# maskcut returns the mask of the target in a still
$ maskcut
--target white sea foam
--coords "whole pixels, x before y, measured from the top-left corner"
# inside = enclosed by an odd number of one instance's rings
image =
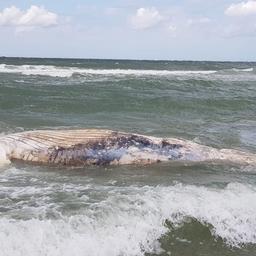
[[[236,246],[248,243],[256,243],[256,192],[255,188],[237,183],[231,183],[224,189],[218,189],[179,184],[167,187],[134,187],[114,188],[108,192],[106,199],[96,203],[85,209],[77,215],[70,216],[66,215],[58,219],[34,219],[26,220],[12,219],[5,217],[0,219],[0,255],[9,256],[25,255],[29,256],[50,255],[59,256],[72,255],[76,256],[85,255],[144,255],[144,251],[151,252],[160,250],[158,239],[168,231],[164,223],[166,219],[177,225],[187,222],[187,218],[193,218],[204,224],[212,226],[212,234],[222,238],[229,244]]]
[[[241,69],[234,68],[231,70],[239,72],[251,72],[255,69],[252,68],[249,68]]]
[[[212,74],[218,72],[214,70],[185,70],[187,71],[181,70],[149,70],[127,69],[97,69],[70,67],[60,67],[48,65],[12,65],[0,64],[0,73],[20,73],[24,75],[39,75],[57,77],[70,77],[75,74],[86,75],[104,75],[108,76],[115,75],[120,75],[149,76],[170,76],[191,75],[207,75]]]

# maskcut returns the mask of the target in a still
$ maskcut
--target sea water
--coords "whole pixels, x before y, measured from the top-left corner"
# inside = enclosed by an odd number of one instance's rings
[[[30,256],[46,256],[143,255],[212,256],[223,255],[227,256],[256,255],[256,168],[248,166],[196,164],[183,166],[169,162],[142,166],[108,166],[77,168],[39,166],[22,163],[0,166],[0,255],[7,256],[25,255]],[[103,128],[163,137],[173,137],[187,139],[217,148],[230,148],[256,153],[256,63],[211,62],[156,61],[59,59],[0,58],[0,135],[29,130],[43,129],[84,128]]]

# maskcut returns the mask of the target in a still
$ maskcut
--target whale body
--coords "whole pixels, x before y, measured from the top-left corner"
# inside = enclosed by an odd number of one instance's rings
[[[193,162],[208,162],[217,163],[225,161],[238,164],[243,164],[248,165],[256,163],[256,155],[235,150],[229,149],[218,149],[207,146],[201,145],[191,141],[173,138],[160,138],[136,134],[108,130],[94,129],[83,129],[81,130],[44,130],[30,131],[12,134],[0,137],[0,162],[7,163],[17,160],[38,164],[46,164],[75,166],[98,165],[144,164],[171,161],[184,163]]]

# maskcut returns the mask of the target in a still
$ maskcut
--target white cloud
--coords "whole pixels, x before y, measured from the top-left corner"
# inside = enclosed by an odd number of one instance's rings
[[[156,8],[152,7],[150,8],[141,8],[137,9],[136,14],[131,18],[131,22],[134,28],[137,29],[146,29],[152,27],[156,25],[163,20],[163,17]]]
[[[170,30],[168,31],[175,32],[177,29],[178,28],[174,25],[169,25],[168,29]]]
[[[173,38],[177,37],[177,26],[176,26],[172,24],[171,24],[167,26],[167,30],[169,33],[167,34],[173,37]]]
[[[244,16],[256,14],[256,1],[252,1],[250,0],[246,2],[236,3],[238,4],[232,4],[226,9],[225,14],[229,16]]]
[[[188,25],[194,25],[207,24],[211,22],[211,20],[207,17],[201,17],[203,18],[193,19],[188,19],[187,22]]]
[[[58,21],[58,15],[52,12],[50,12],[43,7],[40,7],[33,5],[30,8],[25,11],[23,11],[18,8],[14,6],[8,7],[10,8],[6,8],[1,12],[0,13],[0,26],[14,26],[19,28],[23,28],[27,27],[31,28],[38,27],[47,27],[57,25]]]

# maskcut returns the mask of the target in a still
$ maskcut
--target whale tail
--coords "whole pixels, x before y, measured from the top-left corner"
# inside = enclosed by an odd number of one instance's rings
[[[238,150],[228,149],[221,149],[219,150],[220,154],[220,158],[222,161],[222,159],[227,162],[240,164],[243,165],[251,165],[256,166],[256,154],[249,153],[247,152],[243,152]]]

